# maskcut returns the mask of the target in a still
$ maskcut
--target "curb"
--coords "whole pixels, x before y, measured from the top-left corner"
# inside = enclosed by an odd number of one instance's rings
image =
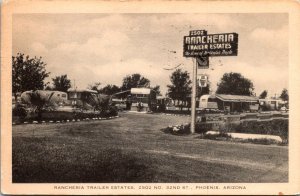
[[[234,139],[240,139],[244,140],[251,139],[258,139],[258,140],[262,139],[266,139],[273,140],[277,142],[282,143],[283,141],[281,137],[276,135],[257,134],[243,133],[235,133],[229,132],[226,134]],[[206,135],[217,135],[221,133],[218,131],[209,131],[204,134]]]
[[[120,118],[120,116],[114,116],[110,117],[103,118],[99,117],[93,118],[89,119],[91,118],[74,119],[70,120],[72,119],[57,121],[50,120],[46,121],[26,121],[19,123],[12,122],[12,125],[30,124],[44,124],[48,123],[53,124],[68,123],[84,121],[89,121],[104,120],[108,120],[118,118]]]
[[[192,115],[184,114],[176,114],[164,113],[160,113],[161,115],[174,116],[188,116],[188,117]]]

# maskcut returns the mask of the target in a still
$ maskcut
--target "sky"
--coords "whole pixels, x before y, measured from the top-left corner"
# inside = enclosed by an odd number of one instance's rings
[[[233,32],[239,33],[238,56],[210,57],[210,69],[199,70],[198,74],[204,73],[209,75],[209,79],[213,91],[217,90],[217,85],[224,73],[236,72],[253,81],[254,91],[258,96],[263,90],[268,90],[269,96],[279,95],[283,88],[288,88],[288,14],[281,13],[261,14],[250,14],[17,14],[13,15],[13,55],[23,53],[32,57],[40,55],[46,64],[46,70],[51,73],[47,81],[56,76],[66,74],[78,88],[86,88],[90,84],[100,81],[102,87],[108,84],[121,85],[123,77],[135,73],[139,73],[151,81],[151,86],[160,85],[162,94],[167,93],[167,86],[170,82],[170,75],[175,70],[168,70],[177,67],[192,73],[193,62],[191,58],[183,58],[183,36],[188,35],[190,30],[207,30],[208,34],[228,33]]]

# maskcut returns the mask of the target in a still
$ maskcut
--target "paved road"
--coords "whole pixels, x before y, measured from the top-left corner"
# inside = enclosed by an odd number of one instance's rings
[[[139,182],[288,182],[288,146],[283,146],[247,144],[199,139],[199,135],[177,136],[164,133],[162,129],[168,126],[189,122],[189,116],[171,116],[156,114],[120,113],[120,118],[111,120],[54,124],[24,125],[13,126],[13,147],[16,178],[21,182],[31,181],[25,177],[26,172],[36,164],[44,164],[38,161],[46,156],[47,168],[49,172],[53,168],[61,167],[62,173],[74,166],[67,165],[76,162],[77,166],[85,168],[85,164],[89,163],[89,171],[82,169],[83,175],[96,174],[98,170],[91,170],[96,167],[95,158],[100,159],[106,156],[105,160],[110,160],[110,156],[105,153],[117,150],[121,153],[122,160],[114,158],[114,164],[121,160],[122,164],[115,167],[126,167],[121,170],[123,176],[134,175],[125,179],[114,178],[109,180],[113,182],[128,181]],[[56,182],[60,181],[54,177],[45,181],[43,176],[31,177],[37,181]],[[63,182],[76,182],[77,178],[73,177],[59,178]],[[130,163],[139,165],[131,168],[123,163],[130,156]],[[96,182],[105,181],[104,179],[86,177]],[[35,149],[38,153],[27,152],[26,149]],[[78,160],[79,153],[87,157]],[[144,172],[137,171],[141,164]],[[67,157],[67,159],[58,160],[59,157]]]

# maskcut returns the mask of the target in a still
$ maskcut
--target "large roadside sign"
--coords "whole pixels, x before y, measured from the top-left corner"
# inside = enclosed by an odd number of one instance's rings
[[[203,57],[224,56],[237,56],[238,50],[238,34],[236,33],[209,34],[207,34],[207,31],[203,30],[197,30],[193,31],[190,31],[190,32],[189,36],[184,36],[184,47],[183,56],[186,57],[197,57],[199,56]]]
[[[183,57],[193,57],[193,70],[192,85],[191,108],[191,133],[195,133],[196,115],[196,107],[197,85],[197,69],[209,69],[209,58],[219,56],[238,56],[238,34],[236,33],[207,34],[207,30],[194,30],[190,31],[188,36],[184,36],[183,43]],[[204,75],[199,79],[199,86],[203,87],[207,87],[208,77]]]

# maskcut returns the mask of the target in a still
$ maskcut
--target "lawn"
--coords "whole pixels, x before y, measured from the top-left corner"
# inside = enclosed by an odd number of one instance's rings
[[[247,144],[199,139],[199,134],[178,136],[165,133],[161,130],[169,125],[181,124],[189,121],[188,117],[171,116],[156,114],[120,113],[121,118],[101,121],[78,122],[55,124],[30,124],[13,126],[13,182],[19,183],[34,182],[50,183],[61,182],[169,182],[269,182],[288,182],[288,146],[284,146]]]

